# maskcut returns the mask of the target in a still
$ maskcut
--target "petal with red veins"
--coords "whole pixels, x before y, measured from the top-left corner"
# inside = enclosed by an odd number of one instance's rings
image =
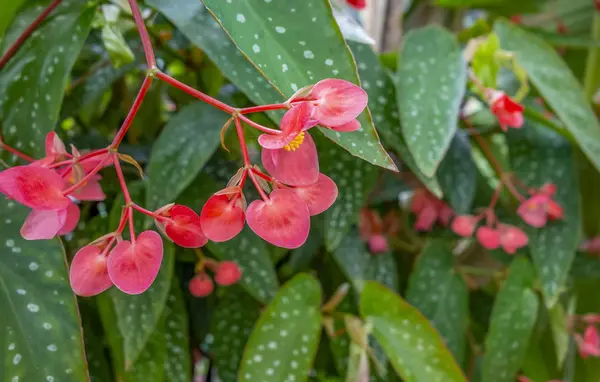
[[[284,149],[270,150],[272,149],[263,149],[261,157],[263,165],[268,172],[275,178],[282,183],[294,186],[306,186],[316,182],[319,175],[319,167],[317,151],[313,140],[307,132],[304,141],[296,151],[288,151]]]
[[[338,193],[338,189],[334,181],[324,174],[320,173],[316,183],[308,186],[299,186],[291,189],[308,207],[310,215],[313,216],[321,213],[328,209],[336,200]]]
[[[238,194],[215,194],[208,199],[201,212],[200,217],[202,230],[208,239],[217,242],[223,242],[231,239],[240,233],[244,226],[245,222],[244,201],[242,195]]]
[[[169,238],[176,244],[185,248],[198,248],[204,246],[208,240],[202,231],[200,218],[191,208],[181,205],[174,205],[169,211],[170,215],[170,219],[165,222],[165,227],[164,231]]]
[[[27,240],[45,240],[50,239],[56,236],[64,225],[67,218],[67,209],[55,211],[49,210],[32,210],[26,219],[20,231],[23,238]]]
[[[314,118],[324,125],[331,126],[339,126],[348,123],[357,118],[367,105],[368,99],[367,93],[360,87],[348,81],[337,79],[327,79],[318,82],[313,88],[310,95],[316,100],[315,105]]]
[[[307,239],[310,228],[310,216],[308,208],[304,202],[292,191],[288,189],[275,189],[269,196],[269,200],[265,201],[261,200],[256,200],[248,206],[247,215],[247,221],[250,228],[259,236],[263,239],[272,244],[281,247],[291,249],[297,248],[304,244]]]
[[[69,275],[71,287],[76,294],[84,297],[97,295],[108,289],[112,284],[107,268],[107,259],[99,247],[93,245],[89,245],[80,249],[75,255],[70,267]]]
[[[37,210],[52,210],[57,211],[67,208],[71,201],[70,199],[62,194],[63,181],[60,175],[49,169],[37,166],[28,165],[30,166],[16,166],[0,172],[0,191],[9,197],[24,205]]]
[[[108,258],[108,273],[115,286],[125,293],[134,295],[142,293],[148,289],[155,279],[159,271],[163,256],[163,249],[162,240],[159,234],[154,231],[147,230],[141,233],[133,244],[126,240],[117,244],[111,251]]]
[[[305,128],[309,124],[314,108],[310,103],[302,103],[286,112],[282,119],[280,124],[281,132],[280,134],[263,134],[259,136],[258,141],[261,146],[268,149],[280,149],[293,141]]]
[[[65,235],[70,233],[75,230],[80,218],[80,209],[78,205],[72,202],[66,210],[66,218],[64,224],[60,230],[59,229],[58,235]]]

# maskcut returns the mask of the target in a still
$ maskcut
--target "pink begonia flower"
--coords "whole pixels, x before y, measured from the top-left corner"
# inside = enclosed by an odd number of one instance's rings
[[[343,126],[355,120],[366,107],[368,102],[368,95],[362,88],[350,82],[339,79],[325,79],[315,84],[310,93],[311,103],[316,106],[312,117],[319,123],[335,130],[337,126]],[[350,131],[346,125],[342,131]]]
[[[509,127],[518,128],[522,127],[524,121],[523,114],[524,107],[507,96],[504,92],[498,91],[492,91],[490,98],[490,108],[493,114],[495,114],[503,131],[507,131]]]
[[[15,166],[0,172],[0,192],[22,204],[35,210],[57,211],[67,208],[71,201],[67,196],[63,195],[62,191],[63,187],[63,181],[60,175],[49,169],[33,165],[27,166]]]
[[[66,235],[74,231],[79,221],[80,217],[80,209],[78,205],[72,202],[66,210],[66,219],[64,224],[58,232],[58,235],[63,236],[61,235]]]
[[[155,279],[159,271],[163,256],[163,246],[161,236],[154,231],[147,230],[141,233],[133,243],[127,240],[119,242],[110,252],[108,258],[108,273],[110,278],[115,286],[125,293],[134,295],[142,293],[148,289]]]
[[[516,250],[525,246],[528,244],[528,238],[524,231],[517,227],[510,225],[502,224],[498,224],[497,229],[500,234],[500,244],[504,251],[510,254],[516,253]]]
[[[564,218],[564,213],[562,207],[552,199],[554,195],[556,188],[553,184],[547,184],[520,205],[516,213],[528,224],[533,227],[540,228],[546,225],[548,220],[556,220]]]
[[[75,255],[71,264],[69,274],[71,287],[76,294],[80,296],[93,296],[103,292],[112,286],[112,282],[109,276],[107,266],[107,258],[100,247],[93,245],[89,245],[80,249]]]
[[[70,195],[81,201],[103,201],[106,197],[99,182],[102,178],[100,175],[96,174],[83,185],[76,190]],[[104,159],[95,157],[83,161],[78,164],[84,174],[86,174],[93,170]],[[63,174],[65,182],[65,189],[79,182],[72,167]],[[106,160],[104,167],[110,166],[111,162]]]
[[[198,248],[203,246],[208,242],[208,238],[204,234],[202,230],[200,217],[189,207],[182,205],[175,204],[164,210],[161,209],[159,215],[167,219],[156,219],[156,223],[160,230],[176,244],[184,248]]]
[[[32,210],[26,219],[20,231],[23,238],[27,240],[45,240],[54,238],[65,224],[67,217],[67,208],[58,211],[46,210]]]
[[[333,180],[324,174],[320,173],[316,182],[307,186],[299,186],[288,189],[292,191],[307,205],[311,216],[317,215],[328,209],[335,201],[338,195],[338,190],[337,186]]]
[[[212,280],[205,272],[201,272],[193,277],[188,284],[188,288],[192,296],[197,297],[205,297],[211,294],[214,289],[214,285]]]
[[[241,232],[245,223],[245,218],[246,202],[240,186],[233,186],[222,190],[211,196],[205,204],[200,214],[200,218],[202,230],[208,239],[217,242],[223,242],[231,239]]]
[[[314,107],[309,103],[304,102],[288,110],[283,117],[280,124],[281,134],[263,134],[259,136],[258,141],[261,146],[267,149],[280,149],[288,147],[288,150],[302,143],[306,129],[314,126],[316,123],[310,123],[312,115],[314,111]]]
[[[269,174],[282,183],[292,186],[307,186],[317,182],[319,175],[319,166],[316,146],[311,136],[307,133],[302,133],[305,135],[298,135],[303,138],[295,142],[298,146],[291,147],[291,146],[280,149],[263,149],[261,157],[264,168]]]
[[[65,160],[68,156],[64,143],[56,133],[53,131],[46,135],[45,144],[45,153],[47,158],[51,158],[51,162]]]
[[[214,278],[216,283],[222,286],[227,286],[235,284],[241,279],[242,273],[241,269],[235,262],[231,261],[224,261],[219,263],[215,272]]]
[[[496,249],[500,247],[500,235],[499,231],[487,226],[482,226],[477,229],[476,237],[480,244],[485,248],[491,250]]]
[[[303,245],[307,240],[310,228],[310,216],[308,208],[304,202],[291,190],[287,189],[275,189],[269,196],[268,200],[255,200],[248,207],[246,215],[246,221],[253,232],[266,241],[277,246],[290,249],[294,249]]]
[[[387,252],[389,249],[387,238],[381,234],[372,234],[369,238],[367,243],[370,251],[374,254],[379,254]]]
[[[585,359],[589,357],[600,357],[600,337],[597,328],[593,325],[588,325],[585,330],[582,338],[579,334],[575,334],[575,339],[578,347],[581,358]]]
[[[415,192],[410,205],[411,211],[417,215],[415,226],[416,231],[430,231],[433,227],[436,221],[443,226],[447,226],[455,212],[444,202],[436,198],[435,196],[425,189],[417,189]]]
[[[478,217],[469,215],[459,215],[453,220],[451,228],[458,235],[464,237],[471,237],[475,231],[475,229],[480,219]]]

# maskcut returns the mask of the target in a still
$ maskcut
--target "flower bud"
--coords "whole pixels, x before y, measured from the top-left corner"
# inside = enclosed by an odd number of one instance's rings
[[[242,273],[239,267],[235,262],[231,261],[224,261],[219,264],[215,273],[214,278],[217,284],[223,286],[227,286],[235,284],[241,279]]]

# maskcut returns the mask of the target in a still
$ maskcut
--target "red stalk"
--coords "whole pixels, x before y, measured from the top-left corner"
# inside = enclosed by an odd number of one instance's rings
[[[281,133],[279,130],[271,129],[257,123],[251,120],[245,116],[243,115],[239,115],[239,119],[243,121],[250,126],[256,129],[265,133],[272,134],[276,135]]]
[[[0,149],[4,150],[24,160],[31,162],[35,161],[35,159],[25,154],[20,151],[9,146],[4,143],[0,143]]]
[[[261,105],[241,109],[240,112],[242,114],[248,114],[262,112],[274,110],[287,109],[288,107],[286,104],[282,103],[279,104]]]
[[[108,148],[102,148],[104,149],[95,150],[91,152],[81,156],[82,157],[77,158],[78,163],[82,163],[81,162],[94,157],[104,154],[108,152]],[[68,160],[62,161],[54,163],[48,167],[51,169],[71,164],[74,162],[74,159],[70,159]]]
[[[70,187],[63,191],[63,195],[67,195],[71,193],[82,186],[88,181],[103,168],[104,164],[104,163],[109,156],[107,153],[106,157],[101,160],[94,169],[93,169],[80,180],[76,183]]]
[[[144,80],[140,89],[128,114],[126,118],[110,146],[110,148],[116,149],[119,145],[123,139],[127,131],[131,125],[135,116],[137,113],[142,103],[144,98],[147,93],[152,82],[152,76],[147,76]]]
[[[136,0],[128,0],[132,13],[135,22],[139,32],[143,47],[146,58],[147,65],[150,70],[156,68],[156,62],[152,46],[149,35],[145,26],[144,21],[139,8],[137,4]]]
[[[121,167],[118,155],[119,154],[113,151],[112,157],[115,168],[121,189],[122,189],[126,207],[127,208],[126,213],[129,224],[130,236],[131,242],[135,242],[135,232],[133,218],[132,200],[128,190],[127,186]]]
[[[244,164],[247,170],[246,172],[254,184],[261,197],[264,201],[268,201],[268,197],[264,191],[260,186],[260,184],[256,178],[253,171],[251,170],[252,168],[244,135],[242,125],[239,118],[235,118],[235,124],[237,133],[244,162]]]

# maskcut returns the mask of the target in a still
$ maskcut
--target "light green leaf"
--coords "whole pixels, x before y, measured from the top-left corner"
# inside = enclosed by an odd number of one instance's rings
[[[518,178],[530,187],[539,187],[546,183],[554,183],[558,188],[554,199],[560,204],[564,211],[564,218],[559,221],[549,222],[545,227],[538,229],[528,228],[529,244],[535,268],[542,283],[542,289],[546,305],[553,306],[564,288],[578,246],[581,229],[581,216],[579,196],[579,189],[572,149],[569,143],[557,134],[541,126],[527,122],[522,129],[511,131],[508,136],[511,166]]]
[[[10,24],[13,18],[17,12],[20,6],[23,4],[24,0],[13,0],[15,1],[10,1],[3,5],[3,10],[0,14],[0,40],[1,42],[3,37],[4,33]]]
[[[466,331],[469,317],[468,290],[463,279],[455,270],[453,253],[442,240],[432,240],[423,250],[416,263],[410,278],[409,285],[405,299],[428,318],[441,335],[445,343],[452,352],[459,364],[463,364],[466,345]]]
[[[239,369],[245,345],[254,325],[260,314],[260,308],[258,303],[244,291],[235,287],[227,290],[222,298],[221,297],[211,320],[212,324],[211,333],[214,339],[211,348],[211,352],[214,356],[215,367],[217,368],[220,380],[224,382],[237,382],[237,373]]]
[[[171,290],[167,298],[167,302],[163,312],[164,326],[164,345],[166,349],[166,353],[164,363],[164,382],[187,382],[191,380],[191,376],[192,362],[190,352],[188,321],[188,315],[184,298],[177,278],[173,276]]]
[[[57,8],[49,19],[26,41],[15,55],[0,72],[0,114],[3,126],[3,135],[7,144],[35,155],[43,153],[45,135],[54,129],[58,118],[66,84],[72,67],[88,35],[95,8],[88,3],[74,0],[65,0]]]
[[[416,164],[427,177],[432,177],[449,147],[457,128],[460,106],[465,92],[466,78],[466,66],[460,46],[452,34],[444,29],[436,26],[430,26],[408,33],[399,56],[399,67],[396,76],[397,96],[403,135]]]
[[[107,24],[102,27],[101,36],[104,45],[109,55],[111,61],[116,68],[118,68],[129,63],[132,63],[135,59],[134,54],[129,47],[123,35],[120,30],[118,30],[116,26]]]
[[[294,94],[297,90],[326,78],[340,78],[355,83],[359,82],[355,64],[350,51],[344,40],[335,20],[329,2],[324,0],[307,0],[291,4],[281,1],[267,2],[263,0],[251,0],[226,2],[219,0],[202,0],[243,54],[273,86],[279,92],[283,95],[282,100]],[[395,170],[395,166],[381,145],[369,113],[365,111],[359,118],[362,128],[352,133],[342,133],[320,128],[324,134],[355,156],[382,167]],[[290,17],[305,21],[300,23],[289,23]]]
[[[534,281],[534,272],[530,264],[523,256],[513,261],[506,279],[495,301],[490,322],[489,333],[486,339],[485,354],[482,373],[482,382],[510,382],[514,381],[527,350],[527,346],[536,320],[539,303],[538,299],[532,289]]]
[[[473,158],[470,144],[466,135],[459,131],[452,141],[447,153],[440,166],[437,172],[437,178],[446,197],[451,207],[459,214],[463,214],[470,213],[477,187],[477,168]]]
[[[600,170],[600,125],[577,80],[567,65],[553,49],[544,40],[521,29],[505,21],[498,21],[493,28],[500,38],[502,49],[513,52],[518,63],[524,68],[532,82],[546,101],[565,125],[593,164]]]
[[[174,262],[174,245],[165,241],[164,256],[160,271],[151,287],[141,295],[128,295],[115,288],[110,289],[108,293],[114,306],[115,320],[113,324],[117,326],[123,345],[124,368],[129,371],[147,344],[153,332],[157,331],[156,327],[163,313],[171,286]]]
[[[378,283],[371,281],[365,283],[361,296],[360,309],[363,317],[372,328],[372,333],[381,345],[397,373],[405,382],[450,382],[455,381],[466,382],[465,378],[439,335],[426,318],[421,315],[418,310],[407,303],[398,295]]]
[[[369,98],[369,106],[376,126],[384,141],[396,151],[406,165],[432,193],[441,198],[442,194],[440,186],[435,178],[425,176],[419,169],[407,147],[403,137],[398,113],[395,88],[391,78],[380,63],[377,56],[370,46],[350,41],[348,43],[356,60],[362,86],[367,91]]]
[[[378,172],[376,168],[350,155],[324,139],[320,139],[318,144],[320,156],[321,171],[333,179],[338,187],[339,193],[335,203],[325,213],[325,242],[327,249],[331,251],[336,249],[344,239],[352,225],[358,221],[359,210],[364,204],[370,190],[374,185],[377,178]]]
[[[283,382],[298,382],[307,381],[319,343],[321,328],[321,316],[320,311],[321,297],[321,287],[315,278],[305,274],[299,274],[282,287],[261,315],[252,332],[245,349],[241,366],[238,376],[238,381]]]
[[[221,128],[228,119],[228,115],[203,102],[196,102],[184,108],[177,114],[171,118],[158,139],[154,144],[148,168],[147,204],[152,208],[157,208],[174,200],[195,178],[210,158],[219,145]]]
[[[239,284],[245,289],[255,298],[259,301],[265,303],[271,300],[278,288],[278,280],[266,246],[264,241],[257,236],[247,227],[234,238],[226,242],[220,243],[208,243],[207,248],[221,261],[226,260],[235,261],[239,266],[242,272],[242,278]]]
[[[0,330],[2,341],[0,349],[0,358],[3,366],[0,370],[0,381],[45,381],[50,380],[70,382],[88,381],[88,375],[83,344],[81,323],[75,297],[69,285],[67,266],[64,251],[58,240],[42,241],[25,241],[19,233],[29,209],[0,197],[1,232],[0,237],[0,305],[2,309],[0,316]]]

